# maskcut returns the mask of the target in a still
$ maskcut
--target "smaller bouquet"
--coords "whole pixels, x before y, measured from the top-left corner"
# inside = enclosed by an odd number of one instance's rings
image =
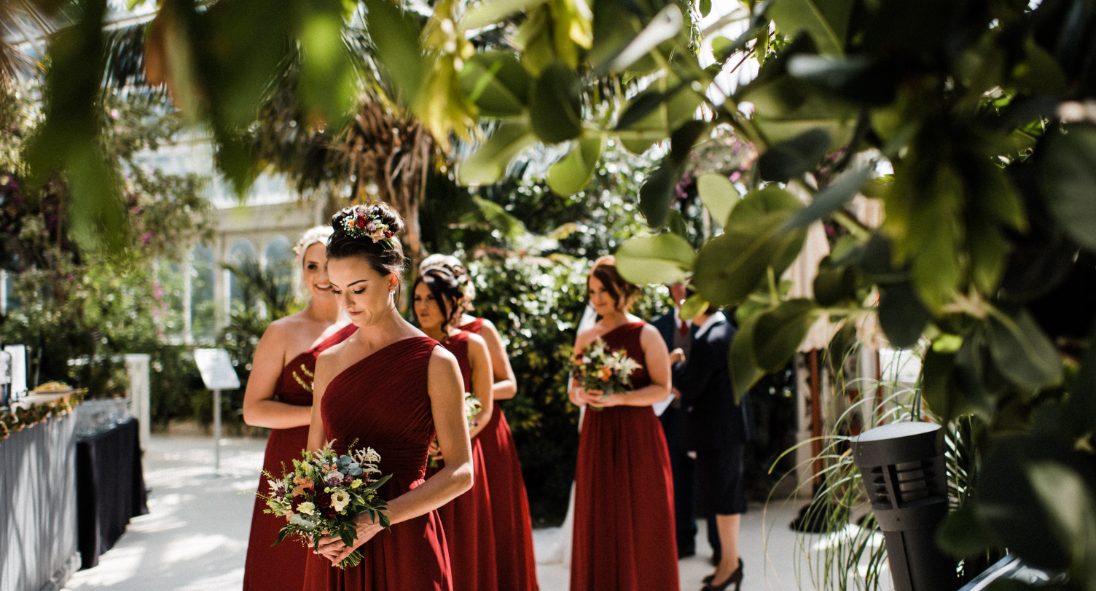
[[[629,390],[631,386],[631,375],[642,366],[628,355],[624,349],[610,351],[605,341],[598,337],[581,352],[573,355],[569,363],[569,370],[580,386],[587,390],[599,390],[603,392],[603,398]]]
[[[380,476],[379,463],[380,455],[371,448],[354,450],[344,455],[337,454],[329,444],[313,454],[304,450],[301,460],[293,460],[293,470],[278,479],[265,472],[270,488],[270,496],[258,495],[266,500],[268,509],[264,512],[287,518],[288,523],[280,530],[276,544],[293,535],[299,536],[318,550],[318,541],[326,535],[337,536],[348,546],[352,546],[357,536],[356,517],[367,512],[386,529],[390,527],[389,517],[382,511],[387,505],[376,490],[389,479],[390,475]],[[358,565],[362,559],[361,553],[355,550],[339,564],[339,568]]]
[[[483,409],[480,399],[470,392],[466,392],[464,398],[464,405],[466,421],[470,430],[479,424],[476,418]],[[429,468],[436,468],[441,466],[436,454],[430,453],[427,464]],[[435,446],[438,441],[435,437]]]

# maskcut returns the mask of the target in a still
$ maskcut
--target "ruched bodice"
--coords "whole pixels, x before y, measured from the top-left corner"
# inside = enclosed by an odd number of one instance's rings
[[[357,362],[331,380],[320,404],[326,440],[334,440],[333,447],[342,454],[350,446],[371,447],[381,455],[380,468],[383,474],[393,474],[392,480],[381,489],[386,498],[393,498],[407,491],[424,476],[429,446],[435,435],[435,431],[427,385],[428,365],[433,349],[439,343],[427,337],[413,337],[398,341]],[[387,488],[392,494],[384,494]]]
[[[355,325],[349,324],[310,349],[299,354],[288,362],[283,368],[282,374],[275,387],[275,399],[283,403],[301,406],[310,406],[313,402],[313,393],[312,386],[316,360],[320,353],[341,342],[358,330]]]

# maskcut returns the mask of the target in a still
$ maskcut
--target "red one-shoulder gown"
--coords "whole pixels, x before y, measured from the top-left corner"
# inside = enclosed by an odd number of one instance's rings
[[[333,447],[341,454],[356,440],[356,447],[372,447],[381,455],[380,471],[393,477],[378,490],[382,497],[390,501],[423,483],[429,446],[435,435],[427,381],[429,360],[437,342],[427,337],[411,337],[396,342],[359,361],[333,378],[323,396],[320,409],[326,439],[335,441]],[[364,558],[359,566],[340,569],[335,567],[324,557],[310,553],[306,561],[303,591],[452,591],[451,567],[444,532],[435,510],[418,517],[393,525],[391,530],[383,531],[358,548]]]
[[[304,545],[294,540],[287,540],[274,546],[279,532],[286,520],[264,512],[267,507],[264,500],[257,497],[254,507],[245,566],[243,589],[247,591],[300,591],[303,584],[305,558],[308,552]],[[275,398],[282,403],[308,407],[313,403],[312,377],[318,355],[323,351],[343,341],[356,331],[357,327],[350,323],[311,349],[300,354],[285,365],[275,390]],[[292,467],[292,460],[300,458],[301,452],[307,445],[308,426],[285,429],[272,429],[266,447],[263,470],[277,478],[283,474],[283,464]],[[270,490],[264,475],[260,480],[258,491],[265,494]]]
[[[492,518],[492,507],[484,468],[485,462],[480,437],[476,436],[471,442],[474,471],[474,483],[471,489],[437,510],[445,532],[452,569],[454,591],[502,591],[496,581],[496,549]],[[442,344],[454,354],[460,367],[466,392],[472,392],[471,366],[468,354],[469,332],[461,332],[444,340]]]
[[[619,406],[586,412],[580,435],[576,472],[573,548],[570,591],[677,591],[679,587],[671,468],[666,442],[658,419],[651,407]],[[645,322],[626,323],[605,334],[602,338],[611,350],[625,349],[629,356],[644,365],[632,375],[632,387],[637,390],[650,384],[639,339]]]
[[[485,472],[491,501],[492,520],[494,529],[496,570],[499,591],[538,591],[530,511],[520,463],[512,434],[502,408],[496,402],[490,422],[478,436],[483,451]],[[477,334],[482,330],[483,319],[479,318],[459,328]]]

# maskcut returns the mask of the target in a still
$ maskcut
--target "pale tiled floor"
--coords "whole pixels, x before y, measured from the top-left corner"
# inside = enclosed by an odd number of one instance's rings
[[[213,456],[212,439],[181,436],[154,436],[145,457],[145,482],[152,490],[149,499],[150,514],[133,519],[127,532],[113,549],[101,556],[99,566],[77,573],[64,589],[74,591],[109,589],[121,591],[234,591],[241,587],[253,497],[262,463],[264,442],[258,439],[236,438],[222,440],[221,469],[219,477],[212,477]],[[809,536],[804,550],[787,526],[801,502],[776,501],[767,510],[761,505],[752,506],[742,520],[741,551],[747,571],[743,591],[813,589],[807,581],[806,554],[827,541],[825,536]],[[699,590],[701,578],[712,570],[706,561],[710,553],[703,530],[698,537],[698,555],[679,562],[683,591]],[[538,564],[538,579],[543,591],[567,591],[568,571],[562,564]],[[544,556],[559,534],[558,527],[534,531],[537,553]],[[797,581],[797,567],[803,582],[802,587]]]

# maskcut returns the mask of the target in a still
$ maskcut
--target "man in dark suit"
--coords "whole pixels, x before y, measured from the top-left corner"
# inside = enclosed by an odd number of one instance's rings
[[[696,469],[699,506],[705,514],[714,515],[720,545],[719,560],[716,571],[707,582],[711,589],[725,588],[728,582],[742,578],[738,549],[738,533],[741,514],[746,511],[742,466],[745,443],[752,437],[754,428],[748,392],[744,394],[740,404],[736,404],[728,364],[728,352],[736,330],[721,311],[710,308],[692,320],[695,330],[690,352],[675,351],[670,355],[673,366],[673,385],[680,395],[686,414],[687,448],[696,452]]]
[[[665,435],[670,456],[673,480],[676,535],[679,558],[695,555],[695,539],[697,531],[694,515],[694,460],[689,456],[686,441],[686,415],[679,399],[675,399],[659,416]],[[685,287],[681,283],[669,286],[674,305],[670,311],[653,319],[650,323],[658,330],[670,351],[677,349],[688,351],[690,347],[690,323],[679,318],[679,308],[686,295]]]

